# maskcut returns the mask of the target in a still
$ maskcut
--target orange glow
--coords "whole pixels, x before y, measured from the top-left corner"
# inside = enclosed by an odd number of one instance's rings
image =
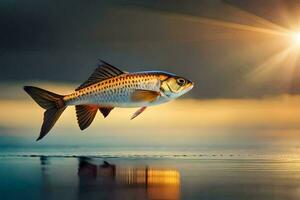
[[[300,96],[283,95],[281,96],[273,96],[257,99],[229,99],[207,100],[183,100],[179,99],[162,105],[150,107],[138,118],[130,121],[130,117],[136,110],[136,108],[115,108],[106,119],[98,112],[93,124],[86,130],[83,133],[78,126],[74,107],[67,108],[52,131],[47,140],[56,140],[62,137],[75,143],[85,142],[94,143],[115,139],[138,144],[143,143],[162,144],[167,143],[178,144],[185,142],[209,141],[213,142],[217,136],[219,142],[242,140],[238,142],[245,142],[242,137],[249,137],[244,131],[252,132],[250,137],[256,139],[265,139],[272,138],[275,142],[286,143],[297,141],[295,138],[300,138]],[[2,134],[14,136],[30,137],[34,141],[40,131],[40,127],[42,122],[43,110],[24,93],[24,97],[17,100],[9,99],[4,99],[0,100],[0,126],[6,130]],[[62,92],[73,89],[73,86],[64,88],[55,88]],[[48,89],[54,88],[49,84]],[[140,178],[138,181],[143,182]],[[139,171],[136,173],[143,173]]]
[[[252,127],[261,126],[273,128],[277,127],[280,128],[288,127],[293,128],[299,128],[300,120],[300,96],[291,96],[288,95],[284,96],[271,97],[260,99],[239,99],[199,100],[178,100],[165,104],[151,107],[142,113],[141,117],[131,121],[130,116],[137,110],[134,108],[126,109],[122,108],[114,109],[105,121],[99,112],[96,117],[95,122],[87,131],[93,134],[98,134],[99,131],[104,132],[119,129],[125,134],[133,129],[145,127],[154,130],[152,134],[161,134],[160,129],[165,128],[173,130],[175,135],[178,129],[182,128],[187,129],[218,127],[222,128],[231,127]],[[24,94],[25,100],[0,100],[0,107],[1,111],[0,118],[0,126],[14,129],[23,128],[27,128],[38,131],[42,122],[43,110]],[[59,120],[54,129],[69,129],[80,132],[77,124],[76,115],[74,107],[69,107]],[[189,113],[189,118],[186,117],[186,113]],[[58,131],[54,130],[52,134]]]
[[[178,171],[173,169],[158,169],[145,167],[135,168],[118,168],[117,166],[116,173],[116,179],[119,184],[140,185],[145,185],[147,188],[147,192],[149,199],[164,199],[175,200],[179,199],[180,195],[180,175]]]
[[[147,182],[148,184],[157,185],[172,184],[178,185],[179,183],[180,177],[178,171],[174,170],[163,170],[153,169],[149,169],[147,170],[148,176]]]

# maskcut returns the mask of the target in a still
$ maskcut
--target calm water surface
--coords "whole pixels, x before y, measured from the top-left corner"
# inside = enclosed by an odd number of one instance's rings
[[[189,200],[214,199],[222,200],[241,199],[253,199],[258,200],[273,199],[277,200],[287,199],[296,200],[300,199],[300,161],[284,159],[227,159],[159,158],[121,158],[62,157],[50,156],[22,157],[17,156],[1,156],[0,161],[0,199],[115,199],[129,200],[140,199],[185,199]]]

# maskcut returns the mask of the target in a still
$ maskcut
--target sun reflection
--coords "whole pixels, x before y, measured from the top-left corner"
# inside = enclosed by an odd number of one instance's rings
[[[164,168],[157,168],[146,166],[133,167],[119,166],[114,165],[109,163],[105,161],[102,165],[95,164],[85,159],[81,158],[79,167],[78,174],[80,178],[80,182],[82,186],[86,184],[90,184],[91,182],[98,185],[99,187],[108,186],[112,188],[128,188],[128,186],[137,190],[145,189],[146,194],[147,198],[139,198],[142,199],[155,199],[176,200],[180,199],[180,173],[176,169]],[[92,180],[86,179],[88,178]],[[94,180],[100,181],[98,182]]]
[[[145,167],[136,168],[128,167],[129,168],[124,167],[122,168],[117,168],[116,171],[116,180],[121,184],[125,183],[128,184],[143,184],[156,186],[161,185],[179,185],[180,176],[178,171],[177,170],[169,169],[160,169]]]

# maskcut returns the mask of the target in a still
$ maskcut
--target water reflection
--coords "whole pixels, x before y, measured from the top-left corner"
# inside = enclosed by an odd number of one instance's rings
[[[78,158],[78,167],[76,171],[55,165],[51,167],[49,158],[45,157],[40,157],[43,187],[43,193],[46,194],[45,199],[67,198],[84,199],[145,199],[154,200],[158,199],[165,200],[176,200],[180,199],[180,175],[178,171],[174,169],[154,167],[145,165],[145,166],[138,165],[134,166],[115,164],[105,161],[101,161],[85,157]],[[61,185],[69,187],[67,196],[56,189],[57,185],[61,186]],[[53,174],[54,175],[60,180],[54,180]],[[52,173],[52,177],[48,175]]]
[[[104,162],[103,160],[86,158],[50,156],[51,157],[23,157],[19,158],[13,157],[6,157],[0,158],[0,199],[32,199],[55,200],[59,199],[68,200],[80,199],[131,200],[140,199],[145,200],[150,199],[184,199],[191,200],[208,199],[213,200],[231,199],[280,200],[284,199],[295,200],[300,200],[300,160],[236,159],[213,159],[209,160],[201,159],[150,159],[141,158],[137,159],[111,158]],[[175,170],[163,166],[173,166]]]
[[[131,167],[121,166],[117,166],[106,161],[101,164],[94,164],[90,159],[84,158],[79,158],[79,165],[78,173],[79,179],[79,187],[80,195],[87,195],[87,189],[90,194],[91,190],[96,190],[103,187],[110,191],[110,197],[114,197],[111,199],[122,199],[123,192],[132,193],[133,197],[137,199],[159,199],[178,200],[180,197],[180,176],[178,171],[173,169],[164,169],[154,168],[147,166]]]
[[[50,162],[47,156],[40,156],[41,168],[42,171],[46,171],[47,170],[47,166],[51,163]]]

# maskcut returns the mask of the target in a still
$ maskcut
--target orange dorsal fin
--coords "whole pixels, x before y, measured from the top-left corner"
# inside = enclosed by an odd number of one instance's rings
[[[77,105],[76,107],[76,111],[77,119],[80,129],[83,130],[90,126],[90,125],[94,119],[96,115],[98,108],[98,106],[94,105]]]
[[[157,99],[160,95],[160,93],[156,91],[146,90],[137,90],[135,91],[134,91],[131,97],[131,100],[134,102],[151,102]]]
[[[114,107],[99,107],[99,111],[103,114],[104,118],[106,118]]]
[[[88,86],[104,80],[107,79],[126,73],[121,70],[105,62],[100,60],[101,62],[88,79],[87,81],[86,81],[77,88],[75,89],[76,91]]]

